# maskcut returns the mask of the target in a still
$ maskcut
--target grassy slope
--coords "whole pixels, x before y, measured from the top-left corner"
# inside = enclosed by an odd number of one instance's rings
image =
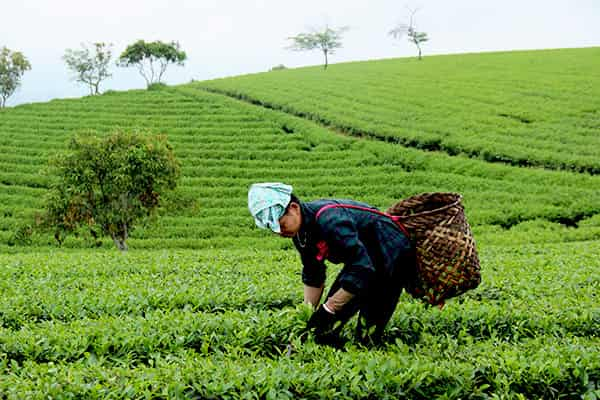
[[[596,102],[600,95],[600,75],[597,66],[600,62],[600,48],[575,49],[437,56],[427,57],[420,62],[411,58],[337,64],[325,71],[317,67],[277,71],[195,83],[190,86],[223,92],[313,119],[350,133],[394,140],[419,148],[441,149],[451,154],[462,153],[492,161],[508,162],[517,165],[536,165],[551,168],[600,173],[600,110]]]
[[[390,144],[356,139],[336,135],[307,121],[187,87],[179,87],[157,92],[135,91],[82,99],[23,106],[2,111],[0,122],[0,171],[1,199],[4,205],[0,219],[0,243],[10,243],[19,227],[31,222],[36,211],[40,209],[49,179],[40,174],[49,156],[65,148],[68,138],[77,133],[91,131],[102,134],[115,129],[137,129],[168,134],[183,165],[183,176],[179,189],[168,197],[160,217],[133,232],[131,243],[134,248],[179,247],[197,248],[243,246],[273,247],[288,246],[275,238],[266,238],[254,228],[246,209],[246,191],[249,184],[256,181],[282,180],[292,183],[302,198],[330,197],[359,198],[384,208],[401,198],[424,191],[457,191],[463,193],[471,223],[476,227],[492,225],[510,227],[522,221],[545,219],[552,222],[584,219],[600,212],[600,177],[578,174],[519,168],[404,148]],[[599,232],[593,218],[581,239],[598,238]],[[53,243],[49,236],[33,236],[34,244]],[[66,246],[87,246],[83,239],[72,239]],[[486,233],[498,231],[485,228]]]

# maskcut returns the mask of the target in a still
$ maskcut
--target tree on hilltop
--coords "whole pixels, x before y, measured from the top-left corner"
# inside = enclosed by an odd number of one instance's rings
[[[181,50],[178,42],[164,43],[160,41],[150,42],[140,40],[128,46],[119,58],[118,65],[124,67],[128,67],[135,66],[146,81],[147,87],[155,83],[161,83],[161,79],[169,64],[174,64],[183,66],[187,56],[185,52]]]
[[[100,93],[99,88],[101,82],[113,75],[109,71],[109,65],[112,58],[112,44],[98,42],[92,44],[93,50],[82,44],[82,48],[78,50],[67,49],[63,58],[69,69],[75,73],[75,81],[88,85],[90,91],[90,95],[97,95]]]
[[[68,151],[55,157],[50,164],[50,171],[56,178],[52,184],[46,200],[45,214],[40,217],[40,224],[44,227],[54,230],[56,238],[61,244],[67,234],[76,232],[81,227],[89,228],[90,234],[96,239],[99,231],[103,234],[110,236],[117,247],[122,251],[129,249],[126,242],[136,222],[156,211],[162,192],[175,189],[180,172],[180,166],[165,135],[145,135],[137,133],[124,133],[118,131],[105,138],[90,136],[76,136],[70,141]]]
[[[414,20],[414,14],[419,10],[417,9],[413,10],[409,8],[410,15],[409,24],[401,23],[387,33],[396,39],[400,39],[406,34],[409,41],[415,44],[418,50],[418,59],[421,60],[422,58],[422,53],[421,44],[429,40],[427,33],[417,31]]]
[[[287,39],[292,41],[292,45],[287,48],[296,51],[304,51],[318,49],[322,51],[324,56],[324,69],[327,69],[328,65],[328,54],[334,54],[335,50],[342,47],[342,35],[350,28],[346,27],[342,27],[335,30],[327,26],[321,31],[314,31],[307,33],[301,33]]]
[[[4,108],[6,104],[7,99],[12,96],[21,83],[21,78],[25,72],[31,69],[31,65],[24,55],[20,52],[16,51],[12,51],[6,47],[3,47],[0,52],[0,108]]]

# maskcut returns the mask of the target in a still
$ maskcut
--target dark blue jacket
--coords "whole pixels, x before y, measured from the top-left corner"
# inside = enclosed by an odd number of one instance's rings
[[[342,288],[354,294],[358,294],[367,289],[370,282],[376,277],[385,279],[397,273],[396,268],[405,268],[402,258],[412,251],[412,246],[407,236],[389,217],[363,210],[342,208],[331,208],[322,212],[317,220],[316,215],[322,207],[332,204],[346,204],[378,210],[370,205],[350,200],[317,200],[300,203],[302,218],[301,228],[293,241],[300,254],[303,265],[302,280],[307,286],[320,287],[325,281],[325,259],[333,263],[345,263],[338,277]]]

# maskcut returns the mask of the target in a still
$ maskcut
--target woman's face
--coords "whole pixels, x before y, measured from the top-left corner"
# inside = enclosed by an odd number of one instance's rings
[[[279,236],[291,238],[297,234],[300,228],[301,224],[301,211],[300,207],[298,203],[292,202],[289,206],[286,213],[279,219],[280,231]]]

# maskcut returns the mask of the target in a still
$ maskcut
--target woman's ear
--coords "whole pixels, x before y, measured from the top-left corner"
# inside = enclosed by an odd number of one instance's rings
[[[299,214],[300,214],[300,205],[298,203],[294,202],[290,204],[290,208],[293,209],[294,213]]]

